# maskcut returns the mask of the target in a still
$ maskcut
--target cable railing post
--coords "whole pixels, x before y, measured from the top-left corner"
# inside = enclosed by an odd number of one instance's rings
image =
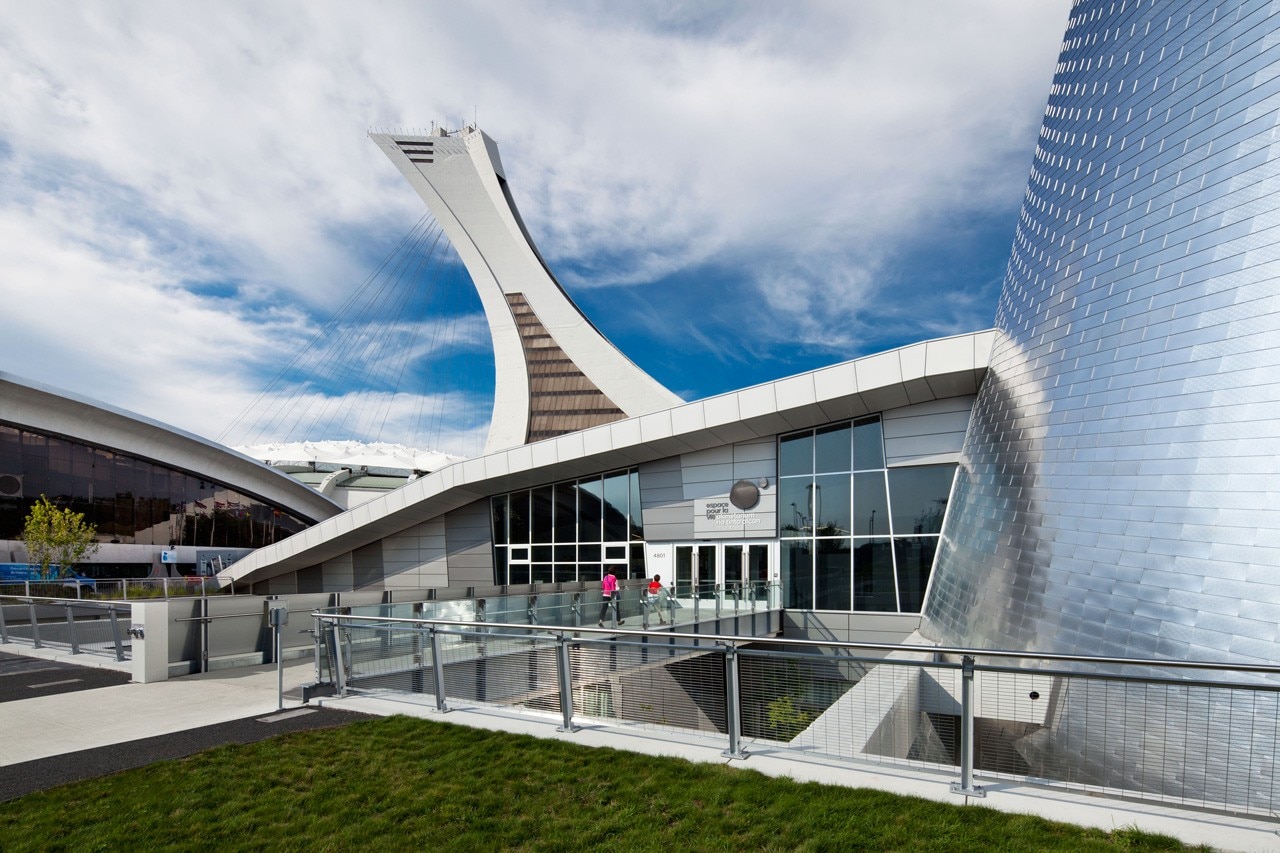
[[[960,746],[961,778],[958,783],[952,783],[950,790],[954,793],[977,797],[985,797],[985,790],[973,785],[974,753],[974,714],[973,691],[975,668],[975,657],[965,654],[962,658],[961,679],[961,742]]]
[[[72,654],[80,654],[79,647],[75,629],[75,622],[74,618],[73,605],[67,604],[65,607],[65,612],[70,645]]]
[[[570,607],[573,618],[573,626],[576,628],[582,626],[582,595],[579,591],[572,594]]]
[[[313,637],[315,683],[318,684],[322,682],[322,665],[321,654],[322,632],[321,621],[318,616],[313,616],[313,627],[311,632]]]
[[[36,611],[36,605],[33,599],[28,601],[31,628],[32,630],[33,648],[42,648],[42,645],[39,634],[38,621]]]
[[[741,728],[738,659],[736,648],[732,643],[724,644],[726,723],[729,740],[728,749],[721,754],[730,758],[746,758],[746,753],[741,747]]]
[[[573,733],[579,729],[573,723],[573,706],[570,647],[568,639],[564,633],[559,633],[557,637],[557,669],[562,717],[562,724],[556,731]]]
[[[338,696],[346,696],[346,676],[343,658],[342,642],[342,630],[339,622],[335,620],[332,629],[334,645],[334,677]]]
[[[4,615],[4,602],[0,600],[0,644],[6,644],[9,642],[7,628]]]
[[[428,628],[431,648],[435,695],[436,695],[436,710],[443,713],[447,711],[445,677],[443,660],[441,654],[441,646],[438,628],[433,627]]]
[[[125,661],[122,636],[117,613],[115,607],[111,606],[108,611],[117,663]]]
[[[210,610],[208,598],[201,598],[199,608],[201,618],[199,631],[201,647],[201,672],[206,674],[209,670],[210,644]]]

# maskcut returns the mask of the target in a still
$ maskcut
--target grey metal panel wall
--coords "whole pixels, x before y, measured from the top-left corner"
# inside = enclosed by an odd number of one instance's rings
[[[659,542],[691,539],[693,535],[692,501],[685,499],[680,457],[671,457],[659,461],[643,464],[638,467],[641,494],[642,516],[646,540]]]
[[[352,553],[352,560],[354,575],[354,585],[355,589],[372,587],[381,589],[384,578],[384,566],[382,544],[381,540],[359,548]]]
[[[925,632],[936,639],[998,647],[1101,654],[1272,661],[1280,658],[1280,289],[1280,164],[1273,153],[1280,138],[1280,29],[1274,4],[1241,0],[1151,4],[1085,0],[1074,5],[1034,159],[997,313],[998,338],[965,445],[963,465],[926,607]]]
[[[494,575],[490,501],[482,499],[445,515],[446,556],[448,567],[448,585],[457,586],[490,585],[494,583]]]
[[[954,463],[959,460],[974,401],[973,395],[933,401],[888,411],[881,416],[887,466],[891,467],[908,464]]]
[[[387,588],[414,589],[448,586],[448,571],[446,557],[446,527],[444,519],[435,519],[414,526],[385,538],[382,542]]]

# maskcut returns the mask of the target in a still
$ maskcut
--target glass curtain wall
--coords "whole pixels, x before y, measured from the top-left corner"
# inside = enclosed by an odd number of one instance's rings
[[[83,514],[86,522],[96,528],[98,541],[129,544],[251,548],[273,543],[308,527],[309,523],[272,505],[215,482],[142,459],[67,439],[0,424],[0,474],[9,486],[0,491],[0,539],[19,539],[32,505],[44,494],[55,504]]]
[[[920,613],[957,465],[952,464],[886,468],[881,419],[874,416],[779,437],[779,522],[780,554],[785,607],[799,609]]]
[[[600,581],[606,565],[620,578],[645,577],[643,534],[638,471],[630,469],[597,476],[562,482],[496,496],[491,499],[494,549],[495,584],[525,584],[535,582]]]

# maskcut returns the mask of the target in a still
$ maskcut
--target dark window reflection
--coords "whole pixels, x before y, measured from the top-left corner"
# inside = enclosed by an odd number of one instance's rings
[[[531,493],[532,543],[552,543],[552,523],[553,491],[551,486],[533,489]]]
[[[846,473],[829,475],[819,475],[815,479],[812,502],[816,524],[816,536],[848,536],[851,529],[850,475]]]
[[[813,437],[811,432],[784,437],[779,441],[779,476],[786,476],[813,473]]]
[[[884,467],[883,438],[879,416],[855,421],[853,427],[853,470],[866,470]]]
[[[893,556],[889,538],[872,540],[858,540],[854,548],[854,602],[853,609],[863,611],[894,612],[898,611],[893,565]]]
[[[851,470],[851,452],[850,429],[848,424],[817,430],[815,436],[815,473],[831,472],[847,472]]]
[[[854,522],[853,526],[854,536],[884,536],[890,533],[887,495],[884,474],[880,471],[853,474],[854,493],[853,498]]]
[[[845,538],[838,539],[817,539],[817,557],[816,580],[817,593],[815,608],[821,610],[850,610],[851,564],[850,539]]]
[[[18,539],[32,505],[43,494],[59,506],[84,514],[85,522],[94,526],[101,542],[163,546],[194,545],[213,547],[260,547],[283,539],[309,526],[307,521],[221,484],[144,460],[67,439],[45,436],[0,423],[0,474],[21,475],[21,487],[17,494],[0,495],[0,539]]]
[[[894,538],[895,557],[897,565],[901,611],[917,613],[921,611],[924,597],[939,542],[938,537],[928,536],[907,538]]]
[[[814,597],[813,589],[814,575],[812,553],[812,542],[807,539],[797,541],[782,541],[780,548],[780,567],[784,598],[784,608],[812,609]]]
[[[893,511],[893,530],[895,534],[936,534],[941,532],[943,519],[951,488],[956,465],[938,465],[893,469],[889,470],[889,488]]]
[[[516,559],[521,559],[510,546],[534,543],[532,561],[535,565],[529,576],[534,581],[599,580],[604,544],[609,548],[608,558],[616,562],[619,576],[644,577],[644,555],[642,543],[630,548],[625,543],[643,541],[638,472],[633,469],[577,481],[569,481],[496,496],[491,501],[496,583],[526,583],[523,570],[517,568]]]

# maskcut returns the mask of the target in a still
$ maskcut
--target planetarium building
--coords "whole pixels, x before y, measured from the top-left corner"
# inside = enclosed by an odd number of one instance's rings
[[[630,578],[659,573],[682,585],[778,582],[792,629],[802,622],[835,637],[923,635],[938,641],[1038,651],[1276,660],[1280,608],[1280,168],[1274,155],[1280,111],[1280,55],[1275,14],[1265,2],[1155,4],[1082,0],[1072,10],[1036,149],[993,330],[915,345],[696,402],[681,402],[612,347],[570,301],[533,244],[513,203],[495,142],[478,129],[372,136],[437,218],[472,274],[493,333],[499,380],[486,454],[449,466],[246,557],[225,579],[264,592],[590,582],[608,568]]]

